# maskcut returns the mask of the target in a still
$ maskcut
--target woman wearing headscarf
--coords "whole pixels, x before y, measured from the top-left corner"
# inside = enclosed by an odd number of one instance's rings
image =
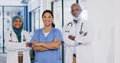
[[[30,47],[29,43],[30,41],[30,35],[27,31],[23,30],[23,21],[21,17],[19,16],[14,16],[12,20],[12,29],[6,33],[5,38],[5,42],[7,50],[7,59],[6,63],[30,63],[30,57],[29,53]]]

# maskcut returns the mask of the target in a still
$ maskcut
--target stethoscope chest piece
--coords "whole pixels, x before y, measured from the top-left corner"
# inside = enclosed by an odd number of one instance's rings
[[[23,35],[23,42],[27,41],[26,40],[25,35]]]

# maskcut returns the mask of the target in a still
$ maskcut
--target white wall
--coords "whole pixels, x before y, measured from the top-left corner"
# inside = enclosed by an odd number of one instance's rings
[[[120,1],[118,0],[114,0],[113,4],[114,4],[113,10],[114,8],[114,14],[112,15],[114,15],[113,19],[114,17],[115,27],[115,31],[114,29],[115,35],[114,39],[115,37],[115,48],[114,46],[115,50],[114,49],[115,53],[114,55],[115,55],[114,59],[115,57],[115,62],[113,63],[120,63],[120,2],[119,4]]]
[[[23,4],[22,5],[21,0],[0,0],[0,6],[4,6],[2,5],[7,6],[26,6],[28,4]]]
[[[95,63],[114,63],[114,59],[116,59],[114,55],[115,54],[114,51],[114,47],[117,46],[113,44],[115,44],[114,39],[115,38],[114,35],[114,28],[115,30],[114,21],[114,16],[113,18],[114,14],[114,6],[113,4],[114,0],[89,0],[88,3],[88,16],[89,18],[87,19],[93,23],[93,29],[94,33],[93,36],[93,40],[92,45],[93,43],[94,57]],[[119,61],[118,63],[120,63]]]

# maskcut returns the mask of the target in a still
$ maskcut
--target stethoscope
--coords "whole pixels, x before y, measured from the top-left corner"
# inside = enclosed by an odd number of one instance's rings
[[[26,38],[24,34],[23,37],[23,42],[26,42]],[[11,40],[12,40],[13,36],[12,38],[12,32],[11,30],[10,35]],[[18,42],[16,41],[11,41],[13,42]]]
[[[71,23],[70,21],[67,25],[66,30],[65,28],[65,32],[69,32],[70,29],[73,25],[72,21]],[[69,25],[70,27],[68,30]]]
[[[79,34],[82,34],[83,33],[82,29],[83,25],[83,23],[82,21],[80,29]]]
[[[66,33],[69,33],[69,31],[73,25],[72,21],[71,23],[70,21],[67,25],[66,29],[65,30]],[[83,27],[83,23],[82,21],[80,29],[79,34],[82,34],[83,33],[82,29]],[[70,27],[68,30],[69,25]]]
[[[24,34],[23,37],[23,42],[26,42],[26,39]]]

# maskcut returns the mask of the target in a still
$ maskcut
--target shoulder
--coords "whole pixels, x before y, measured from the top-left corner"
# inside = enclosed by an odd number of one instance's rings
[[[61,33],[61,31],[59,29],[55,28],[53,28],[53,31],[56,33]]]
[[[5,34],[7,34],[14,33],[14,32],[11,28],[10,30],[5,32]]]
[[[61,31],[57,28],[53,28],[53,31]]]
[[[82,18],[80,18],[80,22],[84,23],[88,20],[86,20]]]
[[[83,26],[89,25],[92,23],[88,20],[82,19],[80,19],[80,23],[81,22],[85,25]]]
[[[29,35],[29,32],[25,30],[22,30],[22,34]]]
[[[40,29],[35,30],[34,34],[40,33],[42,30],[42,28]]]

